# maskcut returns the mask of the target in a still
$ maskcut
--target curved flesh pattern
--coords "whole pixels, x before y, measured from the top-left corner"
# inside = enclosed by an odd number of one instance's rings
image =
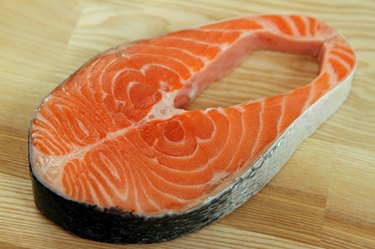
[[[264,15],[227,20],[169,34],[152,39],[139,41],[110,50],[93,58],[44,99],[37,111],[31,127],[31,156],[34,173],[47,186],[67,198],[104,207],[117,207],[123,210],[144,213],[156,213],[171,210],[182,210],[191,202],[208,195],[228,177],[236,171],[251,164],[279,137],[288,126],[315,102],[341,82],[353,69],[355,62],[354,53],[344,38],[331,28],[314,18],[303,16]],[[207,84],[220,78],[242,62],[251,51],[267,49],[315,56],[320,64],[320,73],[310,84],[281,95],[249,102],[225,108],[210,108],[206,110],[188,111],[179,108],[186,106]]]

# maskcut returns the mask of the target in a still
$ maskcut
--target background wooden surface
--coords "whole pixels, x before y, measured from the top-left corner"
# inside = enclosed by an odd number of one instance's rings
[[[325,21],[346,35],[357,52],[358,66],[350,96],[340,110],[303,144],[284,168],[261,192],[229,216],[193,234],[167,243],[152,245],[135,245],[134,248],[293,248],[303,247],[320,248],[375,248],[375,69],[375,1],[306,1],[302,2],[283,1],[174,1],[9,1],[0,1],[0,248],[111,248],[111,245],[83,240],[64,231],[43,217],[34,206],[28,169],[27,152],[27,132],[29,121],[40,100],[65,78],[87,60],[99,52],[115,45],[133,40],[151,37],[175,30],[225,18],[262,13],[295,13],[312,15]],[[312,58],[267,52],[257,52],[225,79],[211,85],[189,108],[194,109],[220,105],[227,106],[254,98],[276,94],[307,83],[316,76],[317,66]],[[114,245],[113,248],[133,248],[129,246]]]

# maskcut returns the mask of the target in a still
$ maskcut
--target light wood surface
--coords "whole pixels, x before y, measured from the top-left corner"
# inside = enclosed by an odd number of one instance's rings
[[[210,1],[74,1],[5,1],[0,1],[0,248],[258,248],[375,248],[375,59],[375,1]],[[193,234],[163,244],[126,246],[104,244],[82,239],[66,232],[43,217],[34,206],[27,157],[27,130],[33,112],[43,97],[84,62],[101,51],[124,42],[151,37],[172,31],[220,19],[260,13],[295,13],[312,15],[327,22],[348,37],[358,56],[358,69],[353,82],[352,92],[342,108],[333,116],[310,138],[305,141],[279,174],[257,195],[229,216]],[[189,108],[194,109],[215,106],[227,106],[255,98],[277,94],[307,83],[316,76],[317,66],[312,58],[271,52],[257,52],[225,79],[213,84],[199,96]]]

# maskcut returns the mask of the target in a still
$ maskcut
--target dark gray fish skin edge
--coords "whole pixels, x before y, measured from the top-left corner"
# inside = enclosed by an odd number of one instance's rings
[[[115,243],[148,243],[161,242],[174,239],[192,232],[196,231],[220,218],[225,212],[224,208],[230,194],[229,192],[216,199],[209,205],[205,205],[193,211],[179,214],[166,215],[159,217],[147,217],[141,216],[115,208],[101,210],[95,206],[66,199],[47,188],[39,181],[31,171],[34,200],[37,207],[44,216],[65,229],[83,238],[104,242]]]

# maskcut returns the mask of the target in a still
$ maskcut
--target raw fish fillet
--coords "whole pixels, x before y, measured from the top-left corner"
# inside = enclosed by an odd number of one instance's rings
[[[256,193],[278,172],[303,140],[313,133],[343,102],[348,95],[356,63],[354,52],[344,37],[321,21],[311,17],[295,15],[261,15],[226,20],[168,34],[119,46],[102,53],[90,60],[55,89],[42,101],[31,122],[29,140],[29,158],[36,205],[44,215],[66,229],[80,236],[101,241],[127,243],[156,242],[172,239],[196,230],[230,213]],[[315,56],[320,66],[319,74],[311,83],[283,94],[231,106],[189,111],[183,109],[210,83],[222,77],[236,67],[252,52],[257,50],[271,50]]]

